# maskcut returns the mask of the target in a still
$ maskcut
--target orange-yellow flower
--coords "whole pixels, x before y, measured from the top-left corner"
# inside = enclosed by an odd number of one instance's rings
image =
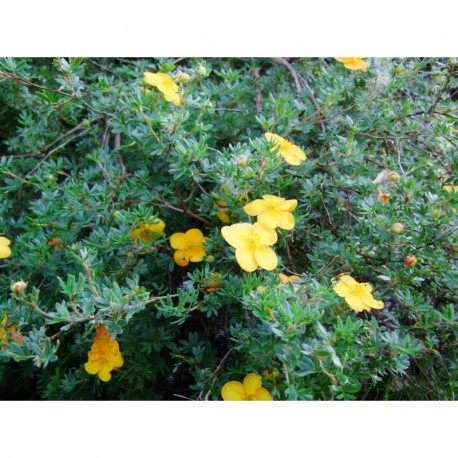
[[[258,223],[259,221],[274,229],[277,227],[287,230],[294,228],[295,222],[294,216],[290,212],[294,210],[297,206],[297,199],[287,200],[283,198],[271,195],[263,195],[262,199],[257,199],[244,206],[244,211],[251,216],[257,216]]]
[[[341,297],[345,298],[346,303],[354,310],[358,312],[365,310],[370,311],[371,308],[376,309],[384,309],[384,302],[375,300],[372,295],[372,286],[368,283],[360,283],[347,274],[340,277],[340,278],[338,283],[332,289]]]
[[[277,234],[275,230],[261,222],[252,224],[246,223],[240,223],[229,226],[224,226],[221,231],[223,236],[227,243],[236,249],[235,254],[238,263],[242,269],[249,272],[253,272],[259,267],[269,270],[275,269],[278,263],[277,256],[274,251],[269,245],[274,245],[277,241]]]
[[[191,260],[191,262],[201,262],[204,258],[206,253],[205,244],[206,239],[203,234],[199,229],[191,229],[184,233],[180,232],[172,234],[170,241],[171,246],[175,249],[174,258],[175,263],[181,266],[187,266]]]
[[[164,96],[165,100],[171,102],[177,106],[181,104],[181,98],[178,87],[170,75],[162,72],[154,73],[148,72],[144,72],[144,81],[149,84],[157,88]]]
[[[441,188],[444,190],[450,193],[454,193],[458,192],[458,186],[445,185]]]
[[[271,151],[275,151],[279,147],[277,155],[281,155],[285,160],[289,164],[297,166],[301,164],[306,158],[305,154],[298,146],[294,145],[285,139],[278,135],[269,132],[265,133],[266,139],[270,142],[274,142],[274,145]]]
[[[380,190],[377,190],[377,194],[382,203],[382,205],[386,205],[387,204],[390,197],[390,195],[389,193],[385,193]]]
[[[8,329],[6,326],[7,321],[7,317],[8,316],[4,315],[0,323],[0,347],[4,345],[8,344],[10,336],[17,344],[22,345],[23,341],[23,337],[21,333],[16,330],[17,323],[12,324]]]
[[[111,378],[111,371],[116,370],[123,366],[124,362],[119,347],[118,340],[112,339],[112,333],[105,334],[106,326],[103,326],[95,330],[97,335],[94,340],[91,349],[88,353],[88,361],[84,366],[85,370],[92,375],[97,374],[101,381],[108,382]]]
[[[48,242],[48,244],[52,246],[54,250],[56,250],[63,247],[62,246],[61,239],[57,237],[53,237],[55,238],[51,238]]]
[[[367,68],[367,66],[363,58],[357,57],[343,57],[339,58],[334,58],[339,62],[343,63],[346,68],[354,71],[359,70],[366,72]]]
[[[220,273],[215,272],[210,274],[210,275],[206,280],[207,288],[206,286],[206,291],[209,292],[213,292],[219,290],[222,286],[221,280],[222,278],[222,274]]]
[[[144,243],[148,243],[152,240],[158,239],[163,232],[165,228],[165,223],[161,219],[157,218],[150,223],[145,223],[139,224],[136,228],[131,231],[131,236],[133,240],[137,243],[143,242]]]
[[[232,381],[228,382],[223,386],[221,394],[224,401],[241,401],[245,400],[264,401],[272,401],[273,398],[270,392],[262,386],[262,377],[253,373],[249,373],[244,379],[243,384],[237,381]]]
[[[11,254],[11,250],[9,246],[11,242],[10,241],[10,240],[5,237],[0,237],[0,259],[6,258],[10,256]]]

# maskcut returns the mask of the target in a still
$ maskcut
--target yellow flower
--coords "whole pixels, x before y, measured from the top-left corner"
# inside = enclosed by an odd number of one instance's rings
[[[17,323],[12,324],[9,328],[5,326],[7,322],[7,317],[8,316],[4,315],[0,323],[0,347],[4,345],[8,344],[10,336],[17,344],[22,345],[23,341],[23,337],[21,333],[16,330]]]
[[[274,151],[279,148],[277,155],[281,155],[285,160],[289,164],[297,166],[301,164],[306,158],[305,154],[298,146],[294,145],[279,135],[267,132],[265,135],[266,139],[270,142],[274,142],[275,144],[271,150]]]
[[[249,373],[244,379],[243,384],[237,381],[231,381],[226,383],[223,387],[221,393],[224,401],[241,401],[245,400],[264,401],[272,401],[273,398],[269,391],[262,386],[262,377],[253,373]]]
[[[144,72],[144,81],[149,84],[157,88],[164,96],[165,100],[173,103],[177,106],[181,105],[181,98],[178,87],[170,75],[162,72],[154,73],[148,72]]]
[[[458,186],[445,185],[441,188],[444,190],[450,193],[454,193],[458,192]]]
[[[11,254],[11,249],[9,248],[10,242],[11,244],[10,240],[5,237],[0,237],[0,259],[6,258],[10,256]]]
[[[165,228],[165,223],[161,219],[157,218],[151,223],[143,223],[138,225],[135,229],[131,231],[131,236],[133,240],[137,243],[143,242],[144,243],[149,243],[152,239],[154,240],[160,237],[163,232]]]
[[[343,63],[346,68],[354,71],[359,70],[366,72],[367,68],[367,66],[363,58],[357,57],[344,57],[340,58],[334,58],[339,62]]]
[[[170,243],[173,249],[177,250],[174,254],[174,262],[180,266],[187,266],[191,260],[191,262],[201,262],[205,256],[206,252],[204,245],[206,240],[202,233],[199,229],[190,229],[185,233],[179,232],[172,235],[170,239]]]
[[[290,212],[296,208],[298,202],[294,199],[290,200],[286,200],[283,198],[271,195],[264,195],[262,199],[257,199],[244,206],[244,211],[251,216],[257,216],[258,223],[259,221],[274,229],[277,227],[288,230],[294,228],[295,222],[293,215]]]
[[[340,297],[344,297],[347,304],[354,310],[358,312],[365,310],[370,311],[371,308],[376,309],[384,309],[384,302],[375,300],[372,295],[372,288],[370,284],[366,283],[360,283],[347,274],[340,277],[340,278],[338,283],[332,288]]]
[[[270,245],[277,243],[277,233],[271,228],[260,222],[254,224],[244,223],[234,224],[230,226],[224,226],[221,231],[223,236],[227,243],[236,249],[235,254],[238,263],[242,269],[249,272],[253,272],[259,267],[269,270],[275,269],[278,263],[277,257]]]
[[[219,199],[215,201],[215,203],[218,208],[216,212],[216,216],[218,217],[220,221],[226,224],[230,224],[229,211],[227,208],[227,205],[223,200]]]
[[[119,347],[117,340],[112,340],[112,333],[105,334],[107,327],[103,326],[95,330],[97,334],[94,340],[91,349],[88,353],[88,361],[84,366],[85,370],[92,375],[97,374],[101,381],[108,382],[111,378],[111,371],[116,370],[123,366],[124,362]]]

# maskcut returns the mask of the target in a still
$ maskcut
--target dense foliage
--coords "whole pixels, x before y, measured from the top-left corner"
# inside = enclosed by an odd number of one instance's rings
[[[346,399],[454,399],[457,386],[457,205],[458,201],[456,105],[458,87],[456,59],[366,59],[367,71],[351,69],[334,59],[8,59],[0,59],[0,223],[0,236],[10,241],[11,255],[0,260],[0,398],[5,399],[221,399],[221,390],[228,381],[242,382],[246,374],[261,374],[263,387],[277,400]],[[279,260],[273,269],[242,270],[221,230],[226,225],[257,222],[243,207],[266,194],[297,201],[292,229],[275,228],[279,240],[271,246]],[[373,306],[357,311],[335,285],[349,276],[358,282],[372,284]],[[307,158],[292,166],[265,133],[275,133],[303,150]],[[95,362],[102,352],[114,361],[111,373],[101,372]],[[278,274],[300,277],[288,282]],[[146,81],[143,73],[156,74]]]

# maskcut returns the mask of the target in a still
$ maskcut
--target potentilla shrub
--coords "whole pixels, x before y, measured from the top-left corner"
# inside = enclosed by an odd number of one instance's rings
[[[0,398],[5,399],[146,399],[247,400],[376,399],[454,399],[457,385],[457,223],[458,185],[456,119],[457,72],[455,59],[308,58],[304,59],[8,59],[0,59],[0,174],[2,198],[0,204]]]

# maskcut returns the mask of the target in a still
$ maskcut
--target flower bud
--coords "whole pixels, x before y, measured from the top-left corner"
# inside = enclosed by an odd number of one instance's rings
[[[199,76],[204,77],[207,75],[207,70],[205,66],[203,65],[199,65],[197,69],[197,72]]]
[[[417,264],[418,260],[415,255],[408,255],[406,258],[404,263],[407,265],[412,266],[413,266]]]
[[[187,73],[181,72],[179,72],[176,76],[176,77],[181,83],[185,83],[189,81],[190,77]]]
[[[403,233],[405,228],[403,224],[401,223],[394,223],[391,228],[391,231],[395,233],[395,234],[399,234]]]
[[[396,172],[392,171],[389,176],[390,180],[394,182],[397,181],[399,181],[400,177],[400,175]]]
[[[15,294],[19,296],[22,296],[24,292],[27,287],[27,283],[21,280],[16,282],[11,286],[11,291]]]
[[[248,156],[244,154],[240,154],[236,156],[235,156],[234,160],[237,165],[240,166],[246,166],[248,163]]]
[[[215,260],[214,256],[210,255],[205,258],[206,262],[211,263],[213,263]]]
[[[438,207],[432,209],[431,214],[432,218],[436,219],[440,217],[441,215],[441,209]]]
[[[413,197],[412,193],[408,192],[406,195],[405,200],[407,203],[412,201]]]

